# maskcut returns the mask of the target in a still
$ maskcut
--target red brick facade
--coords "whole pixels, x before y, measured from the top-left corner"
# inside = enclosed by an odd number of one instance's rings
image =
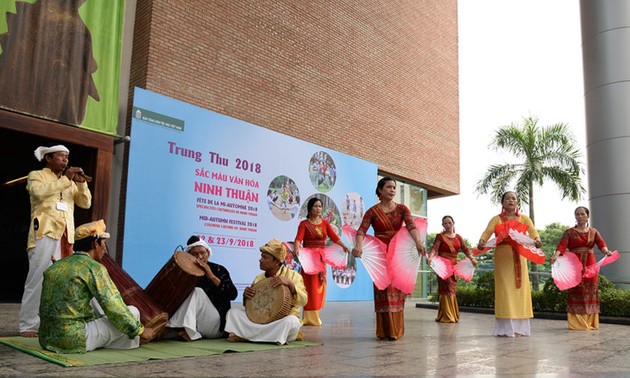
[[[131,72],[130,91],[137,86],[335,150],[377,163],[380,171],[428,188],[430,197],[459,193],[459,153],[457,0],[380,1],[332,0],[299,1],[295,0],[139,0],[137,4]]]

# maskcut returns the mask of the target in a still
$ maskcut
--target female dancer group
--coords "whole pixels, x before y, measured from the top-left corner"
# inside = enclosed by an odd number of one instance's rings
[[[405,206],[394,202],[396,191],[396,182],[392,179],[387,177],[380,180],[375,191],[379,198],[379,203],[369,209],[366,213],[358,230],[352,254],[356,257],[361,257],[364,238],[369,227],[373,227],[376,237],[387,245],[399,229],[405,224],[411,235],[420,254],[425,254],[425,248],[413,221],[410,210]],[[404,306],[406,294],[390,285],[381,291],[374,286],[374,298],[376,317],[376,338],[387,340],[396,340],[404,335]],[[347,253],[351,251],[341,241],[328,222],[321,218],[322,203],[318,198],[312,198],[307,205],[307,218],[300,223],[294,245],[294,251],[298,251],[302,242],[304,247],[323,248],[328,237],[335,243],[341,246]],[[302,272],[309,299],[304,309],[303,325],[322,325],[318,312],[323,306],[325,294],[325,274],[310,275]]]
[[[518,211],[518,199],[515,192],[509,191],[503,194],[501,201],[502,211],[490,220],[476,247],[482,251],[493,233],[501,238],[494,251],[495,309],[495,325],[493,335],[501,337],[530,336],[530,320],[533,316],[530,283],[526,259],[517,251],[506,232],[507,227],[519,226],[521,230],[525,230],[538,249],[543,245],[531,219]],[[376,192],[380,201],[367,211],[357,232],[355,246],[351,253],[356,257],[361,258],[363,242],[367,231],[371,225],[377,238],[387,245],[404,223],[415,242],[419,254],[426,255],[426,250],[415,227],[410,211],[405,205],[395,203],[396,183],[392,178],[385,177],[378,182]],[[575,210],[576,226],[565,231],[551,263],[564,253],[576,253],[584,267],[595,263],[594,244],[607,256],[611,254],[599,232],[588,225],[589,211],[584,207],[579,207]],[[376,316],[376,335],[378,339],[396,340],[404,335],[404,312],[405,294],[391,285],[383,290],[374,287],[374,300]],[[567,301],[568,305],[568,324],[570,329],[583,330],[599,329],[599,300],[597,292],[597,276],[583,279],[579,285],[569,290]],[[323,249],[327,236],[348,252],[347,248],[325,220],[321,219],[322,202],[314,198],[307,204],[308,212],[307,219],[301,222],[295,242],[296,252],[301,244]],[[455,263],[460,249],[474,266],[478,264],[460,235],[455,233],[453,217],[445,215],[442,220],[444,231],[437,235],[427,259],[429,263],[436,255],[444,257]],[[320,325],[319,312],[323,305],[325,294],[325,276],[303,274],[309,297],[309,303],[305,308],[304,325]],[[459,322],[459,311],[456,298],[456,279],[452,277],[445,280],[438,278],[439,302],[437,322],[450,323]]]

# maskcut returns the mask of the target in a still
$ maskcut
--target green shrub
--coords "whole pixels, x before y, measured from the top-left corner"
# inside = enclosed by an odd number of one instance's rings
[[[620,290],[615,287],[614,283],[613,283],[608,279],[604,276],[600,275],[598,277],[598,288],[600,293],[611,291],[616,291]]]
[[[483,273],[478,277],[477,282],[477,287],[482,290],[486,290],[492,292],[493,294],[495,290],[494,277],[494,271],[488,271]]]
[[[494,308],[494,292],[488,291],[488,290],[471,287],[467,287],[460,290],[458,288],[457,297],[458,305],[463,306],[469,307],[490,308]]]
[[[551,279],[546,281],[541,291],[532,291],[532,305],[534,311],[547,312],[554,312],[561,313],[566,312],[567,305],[566,304],[567,291],[560,291]]]

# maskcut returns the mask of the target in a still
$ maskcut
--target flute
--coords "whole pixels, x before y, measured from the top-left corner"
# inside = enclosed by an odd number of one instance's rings
[[[85,180],[86,182],[91,183],[93,179],[92,177],[84,173],[78,173],[76,174],[82,176]]]
[[[92,177],[84,173],[83,173],[78,172],[74,174],[77,175],[78,175],[84,178],[86,182],[91,183],[93,179]],[[65,175],[66,171],[67,168],[61,173]]]

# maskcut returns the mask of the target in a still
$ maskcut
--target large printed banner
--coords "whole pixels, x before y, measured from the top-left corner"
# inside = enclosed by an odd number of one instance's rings
[[[342,236],[341,227],[347,223],[357,228],[367,208],[375,203],[374,189],[377,176],[377,166],[372,163],[144,90],[136,87],[133,108],[124,235],[123,268],[144,288],[170,258],[179,245],[185,246],[188,236],[197,235],[207,241],[214,252],[210,260],[227,267],[240,294],[259,272],[259,248],[272,238],[287,242],[294,241],[299,223],[306,215],[306,204],[314,195],[323,201],[323,215]],[[372,298],[372,283],[361,263],[350,256],[348,266],[345,270],[328,268],[328,300],[368,300]],[[299,261],[290,254],[286,264],[299,270]]]

